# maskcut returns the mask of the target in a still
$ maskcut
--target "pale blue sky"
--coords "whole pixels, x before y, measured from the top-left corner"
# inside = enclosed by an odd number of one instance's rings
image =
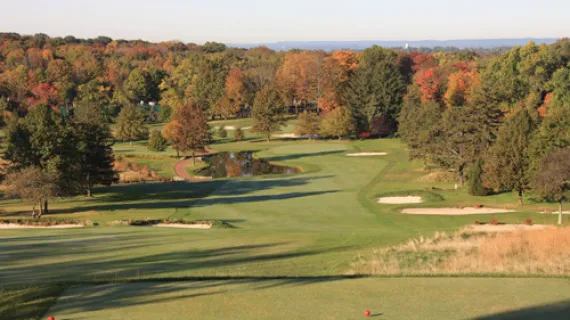
[[[27,34],[42,32],[54,36],[74,35],[80,37],[94,37],[98,35],[105,35],[115,38],[133,39],[138,38],[152,41],[173,40],[201,43],[207,41],[236,42],[270,42],[284,40],[403,40],[496,38],[559,37],[570,36],[570,0],[351,0],[243,0],[239,1],[221,0],[3,0],[1,6],[0,31]]]

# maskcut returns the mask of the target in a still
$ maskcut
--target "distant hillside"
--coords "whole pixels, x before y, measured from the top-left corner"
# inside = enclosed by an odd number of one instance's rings
[[[442,41],[434,40],[408,41],[370,41],[366,40],[360,41],[286,41],[270,43],[240,43],[226,44],[231,47],[248,48],[262,46],[266,46],[277,51],[294,49],[317,50],[333,50],[342,49],[361,50],[376,45],[384,47],[403,47],[407,44],[411,47],[417,47],[431,48],[438,47],[455,47],[460,49],[473,48],[478,48],[489,49],[503,47],[511,47],[524,45],[531,41],[541,44],[543,43],[550,44],[558,40],[557,38],[523,38],[519,39],[482,39],[460,40],[446,40]]]

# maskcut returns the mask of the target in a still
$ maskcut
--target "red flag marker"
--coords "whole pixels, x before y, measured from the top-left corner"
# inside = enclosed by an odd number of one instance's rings
[[[364,313],[366,317],[369,317],[371,314],[370,310],[366,310]]]
[[[48,320],[54,320],[56,319],[52,316],[50,316],[49,315]]]

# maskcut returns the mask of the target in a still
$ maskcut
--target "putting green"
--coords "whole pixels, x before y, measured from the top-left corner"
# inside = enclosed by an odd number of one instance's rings
[[[121,319],[154,320],[201,319],[363,319],[365,309],[370,309],[373,319],[411,320],[448,319],[566,319],[570,308],[570,279],[529,279],[393,278],[341,279],[337,278],[303,279],[292,279],[278,280],[257,280],[253,279],[221,281],[179,282],[147,282],[90,286],[86,285],[73,287],[65,291],[46,315],[53,315],[58,319],[106,320]]]

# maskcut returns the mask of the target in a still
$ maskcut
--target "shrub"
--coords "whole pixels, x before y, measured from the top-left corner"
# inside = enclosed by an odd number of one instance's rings
[[[524,225],[532,226],[533,224],[532,219],[530,218],[526,218],[524,222],[526,224]]]
[[[159,152],[165,151],[168,145],[167,141],[163,136],[160,130],[156,129],[150,134],[150,138],[147,145],[147,148],[152,151]]]
[[[228,134],[227,130],[226,130],[224,125],[222,125],[218,128],[217,132],[218,138],[219,136],[222,140],[223,139],[227,138]]]
[[[233,136],[235,140],[239,141],[243,140],[245,135],[243,129],[240,127],[236,127],[235,131],[234,132]]]
[[[481,224],[479,220],[476,220],[472,223],[475,225],[480,225]]]
[[[483,205],[478,203],[477,204],[476,203],[474,207],[478,209],[483,207]]]
[[[483,169],[483,162],[480,158],[473,166],[470,171],[468,177],[468,194],[475,196],[486,196],[490,194],[490,190],[483,185],[482,176],[483,172],[482,167]]]
[[[499,220],[496,218],[493,218],[489,219],[488,223],[491,225],[497,225],[499,224]]]

